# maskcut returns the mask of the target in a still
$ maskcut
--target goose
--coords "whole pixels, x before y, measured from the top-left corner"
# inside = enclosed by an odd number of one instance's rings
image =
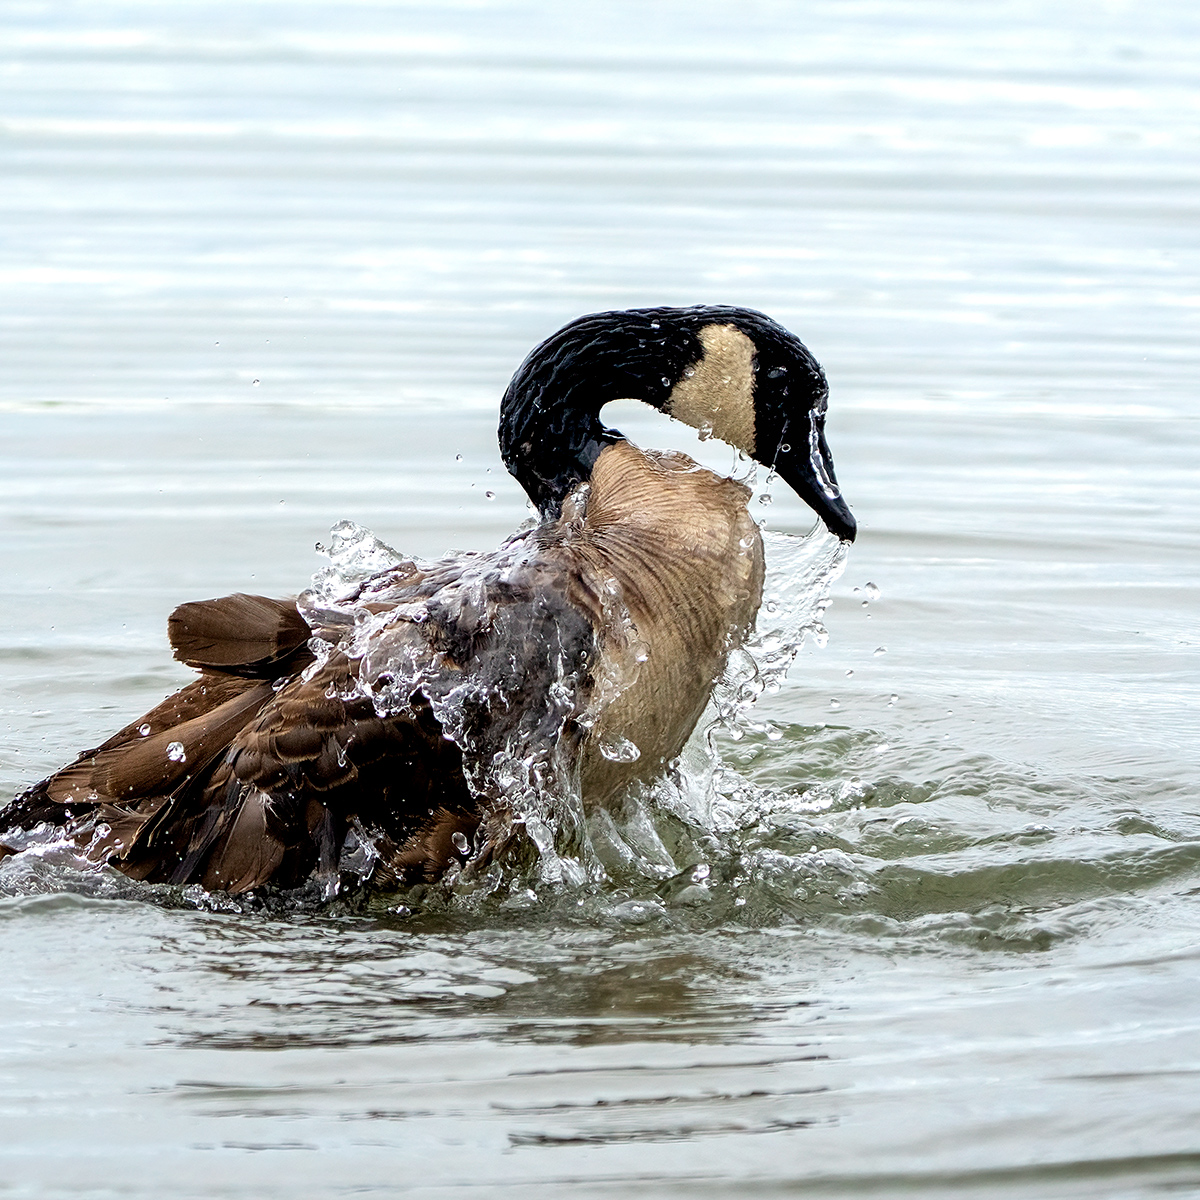
[[[394,560],[337,596],[313,589],[290,601],[240,594],[180,605],[168,619],[173,656],[200,673],[194,681],[56,773],[19,794],[0,815],[0,840],[10,854],[38,830],[64,837],[94,864],[106,863],[136,879],[241,894],[270,885],[287,890],[317,879],[331,895],[348,876],[382,889],[435,881],[454,863],[486,860],[520,789],[570,781],[588,808],[613,804],[635,781],[661,777],[696,725],[731,653],[753,630],[764,584],[763,544],[744,483],[709,472],[681,452],[642,450],[600,420],[608,401],[634,398],[741,451],[784,480],[840,540],[853,541],[856,522],[840,493],[824,432],[828,387],[821,367],[797,337],[762,313],[736,306],[647,307],[582,316],[537,346],[519,367],[502,399],[498,438],[503,461],[539,514],[493,553],[462,553],[438,561]]]

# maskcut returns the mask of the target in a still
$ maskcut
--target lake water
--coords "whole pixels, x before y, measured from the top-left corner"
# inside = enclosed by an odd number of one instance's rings
[[[727,781],[755,801],[712,837],[709,881],[691,887],[695,857],[630,901],[625,892],[423,912],[229,912],[27,855],[0,871],[0,1172],[7,1195],[47,1197],[609,1196],[1152,1197],[1200,1193],[1200,12],[1182,0],[1025,2],[434,3],[112,3],[7,5],[0,19],[0,791],[7,798],[142,711],[187,677],[165,648],[165,616],[177,602],[241,590],[295,594],[321,564],[312,547],[345,517],[416,555],[495,545],[528,514],[494,447],[498,395],[530,346],[582,311],[647,304],[738,303],[765,310],[801,334],[831,377],[830,445],[862,530],[825,616],[829,645],[807,644],[782,691],[759,705],[775,734],[721,742]],[[642,442],[692,447],[688,432],[631,411],[617,421]],[[775,489],[769,526],[802,534],[812,519]]]

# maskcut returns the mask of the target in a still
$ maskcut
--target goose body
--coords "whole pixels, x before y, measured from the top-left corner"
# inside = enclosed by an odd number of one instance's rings
[[[763,589],[763,546],[744,485],[700,468],[685,454],[642,450],[599,423],[600,408],[612,398],[638,397],[727,441],[776,469],[842,538],[853,538],[854,522],[838,493],[823,433],[825,386],[820,369],[798,340],[760,314],[729,308],[635,310],[580,318],[537,348],[517,373],[502,404],[500,443],[506,463],[541,511],[541,520],[494,551],[423,563],[402,560],[333,599],[306,592],[298,602],[239,595],[180,606],[167,626],[176,657],[200,671],[200,678],[90,752],[19,796],[0,815],[0,841],[16,844],[38,825],[63,830],[96,862],[106,861],[135,878],[241,893],[267,884],[292,887],[315,875],[332,891],[345,871],[385,887],[434,879],[453,861],[490,854],[519,789],[570,782],[588,807],[612,804],[632,782],[660,776],[691,733],[732,650],[751,632]]]

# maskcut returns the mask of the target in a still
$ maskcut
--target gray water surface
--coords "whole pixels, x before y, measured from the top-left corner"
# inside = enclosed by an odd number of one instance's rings
[[[529,514],[494,447],[498,395],[531,345],[580,312],[642,304],[737,303],[765,310],[804,337],[831,377],[830,444],[862,530],[826,615],[829,646],[806,645],[784,690],[759,705],[780,735],[722,742],[721,752],[759,809],[713,843],[707,896],[681,878],[623,893],[440,912],[236,911],[24,855],[0,871],[0,1190],[33,1197],[561,1196],[802,1196],[1141,1197],[1200,1194],[1200,413],[1200,15],[1184,3],[326,4],[114,3],[9,7],[0,18],[0,782],[4,798],[101,739],[187,678],[165,647],[165,616],[176,603],[237,590],[294,595],[321,563],[312,546],[347,517],[411,554],[494,546]],[[690,433],[627,408],[614,420],[642,443],[696,449]],[[777,489],[758,511],[773,528],[804,533],[812,517]]]

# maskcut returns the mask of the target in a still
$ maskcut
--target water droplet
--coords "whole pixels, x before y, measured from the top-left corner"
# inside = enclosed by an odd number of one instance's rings
[[[860,607],[865,609],[869,607],[870,600],[864,599],[861,603]]]
[[[696,865],[691,874],[692,881],[698,883],[708,879],[711,873],[711,868],[709,864],[705,863],[701,863]]]
[[[663,387],[670,388],[671,384],[670,378],[666,376],[662,376],[661,380]]]
[[[881,593],[880,589],[873,582],[867,582],[863,588],[863,592],[868,600],[874,600],[880,597]]]
[[[780,452],[785,454],[791,452],[791,445],[787,443],[782,443],[779,448]]]
[[[621,763],[631,763],[638,760],[641,755],[639,747],[627,737],[618,736],[601,742],[600,747],[601,754],[608,760]]]
[[[769,726],[766,731],[766,735],[769,741],[777,742],[783,739],[783,731],[775,726]],[[779,691],[776,685],[775,691]]]
[[[252,386],[256,387],[260,386],[260,380],[256,378],[252,381]]]
[[[786,374],[787,368],[783,366],[778,366],[771,368],[768,372],[768,377],[773,379],[778,378]]]
[[[547,855],[553,851],[553,833],[546,823],[534,814],[530,814],[526,818],[525,824],[526,830],[531,839],[543,855]]]
[[[853,669],[847,669],[845,673],[847,677],[852,676],[853,676],[854,672]]]
[[[141,737],[149,736],[151,732],[151,725],[148,723],[143,723],[139,728],[138,732]]]
[[[460,453],[456,453],[455,458],[455,462],[461,462],[463,459],[463,455]]]
[[[186,755],[184,747],[182,743],[176,741],[170,743],[167,748],[167,757],[171,762],[181,763],[186,761]]]
[[[841,705],[840,701],[834,698],[831,698],[829,704],[830,709],[833,710],[840,709]]]
[[[873,651],[873,656],[877,657],[882,655],[886,653],[886,647],[880,646]]]
[[[778,611],[778,604],[772,600],[767,602],[766,606],[765,606],[768,613],[774,613]]]
[[[451,839],[455,847],[461,854],[466,855],[469,851],[469,844],[464,834],[460,831],[455,831],[452,835]]]
[[[685,368],[683,374],[685,378],[690,378],[694,377],[696,370],[695,365],[690,365]]]
[[[759,498],[759,503],[762,505],[770,505],[772,502],[772,496],[768,493],[764,493]]]
[[[888,704],[888,707],[892,707],[896,704],[899,699],[899,694],[891,694]]]
[[[488,489],[485,493],[485,498],[490,501],[495,499],[496,493]]]
[[[655,329],[660,329],[660,322],[656,321],[650,321],[650,328]]]

